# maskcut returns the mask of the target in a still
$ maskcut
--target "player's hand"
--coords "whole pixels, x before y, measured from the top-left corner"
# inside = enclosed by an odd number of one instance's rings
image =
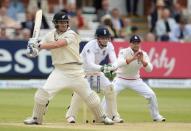
[[[31,48],[35,48],[39,49],[39,43],[38,39],[32,38],[30,38],[28,42],[27,48],[30,47]]]
[[[140,60],[143,55],[141,51],[137,51],[129,61],[133,61],[136,60],[140,61]]]
[[[138,51],[136,55],[137,55],[137,57],[138,61],[142,62],[143,60],[143,55],[142,51]]]
[[[111,71],[103,74],[111,81],[115,78],[116,74],[116,72],[115,71]]]
[[[104,73],[105,73],[116,70],[118,68],[114,66],[109,64],[110,65],[103,65],[100,70]]]
[[[27,51],[26,56],[30,58],[34,58],[38,56],[39,52],[39,49],[31,47],[32,46],[28,46],[27,49]]]

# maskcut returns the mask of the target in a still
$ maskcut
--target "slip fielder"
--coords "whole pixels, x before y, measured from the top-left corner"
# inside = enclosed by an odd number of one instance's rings
[[[46,49],[51,51],[52,60],[52,64],[53,64],[55,68],[49,76],[44,86],[36,91],[34,98],[34,106],[32,116],[31,118],[24,120],[24,123],[29,125],[38,124],[42,124],[43,120],[43,116],[49,101],[60,91],[63,89],[68,88],[72,89],[77,94],[81,97],[93,112],[96,117],[98,118],[98,122],[102,122],[109,125],[113,124],[113,121],[106,116],[100,103],[100,99],[98,95],[93,91],[91,89],[87,81],[84,77],[84,72],[82,68],[82,62],[79,55],[79,44],[80,40],[78,34],[71,30],[69,26],[69,18],[66,11],[62,11],[55,14],[53,18],[53,22],[55,26],[55,29],[49,32],[42,41],[43,42],[38,43],[38,40],[34,39],[29,39],[28,46],[27,50],[28,56],[33,57],[37,56],[40,49]]]
[[[141,49],[141,39],[136,35],[135,35],[130,38],[130,47],[123,49],[120,50],[118,57],[118,70],[116,71],[117,75],[113,82],[115,89],[118,95],[122,90],[126,89],[124,88],[129,88],[135,91],[144,97],[148,100],[149,107],[152,119],[155,121],[165,121],[166,119],[162,116],[159,113],[156,95],[155,94],[151,88],[145,83],[143,81],[140,77],[140,69],[143,68],[148,72],[151,72],[153,68],[153,67],[146,52],[142,50]],[[105,100],[102,102],[104,103],[107,101]],[[104,107],[107,108],[107,106]]]

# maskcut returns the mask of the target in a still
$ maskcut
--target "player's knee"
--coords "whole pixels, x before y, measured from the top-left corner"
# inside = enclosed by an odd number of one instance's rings
[[[92,108],[98,106],[96,105],[100,104],[100,99],[98,95],[96,95],[98,94],[93,91],[86,99],[87,100],[85,100],[88,106]]]
[[[49,98],[49,94],[45,91],[42,89],[38,89],[36,92],[34,97],[35,101],[39,103],[39,104],[46,105],[48,102]]]
[[[116,96],[116,91],[115,93],[114,87],[115,86],[112,85],[108,86],[108,87],[104,89],[104,94],[107,99],[113,99],[114,96]]]
[[[149,92],[147,99],[151,100],[149,99],[155,99],[156,98],[156,94],[152,91],[153,92]]]

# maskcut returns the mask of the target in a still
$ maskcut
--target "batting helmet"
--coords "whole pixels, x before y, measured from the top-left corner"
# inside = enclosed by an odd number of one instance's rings
[[[104,27],[100,27],[102,28],[98,28],[96,31],[96,35],[95,33],[96,37],[110,37],[111,35],[108,29]]]
[[[134,42],[139,43],[141,42],[141,41],[140,37],[137,35],[133,35],[130,39],[130,43],[136,43]]]
[[[57,13],[56,13],[53,18],[53,23],[57,23],[59,21],[69,21],[69,19],[68,15],[66,11],[61,11]]]

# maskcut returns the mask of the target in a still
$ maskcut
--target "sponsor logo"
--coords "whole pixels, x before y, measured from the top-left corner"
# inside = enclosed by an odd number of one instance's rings
[[[42,51],[40,55],[36,58],[36,60],[26,57],[26,49],[19,49],[15,51],[17,52],[11,52],[11,50],[4,49],[0,49],[0,74],[4,74],[7,73],[12,72],[20,74],[25,74],[33,72],[39,72],[43,74],[48,74],[52,71],[52,67],[47,65],[48,58],[50,55],[51,54],[47,51]]]
[[[173,71],[176,63],[176,59],[173,57],[168,57],[167,54],[167,49],[165,48],[164,47],[160,53],[156,51],[156,49],[155,48],[151,48],[149,52],[148,53],[150,59],[152,64],[153,64],[153,68],[154,66],[157,70],[158,69],[162,68],[165,69],[164,76],[166,76],[170,75]]]

